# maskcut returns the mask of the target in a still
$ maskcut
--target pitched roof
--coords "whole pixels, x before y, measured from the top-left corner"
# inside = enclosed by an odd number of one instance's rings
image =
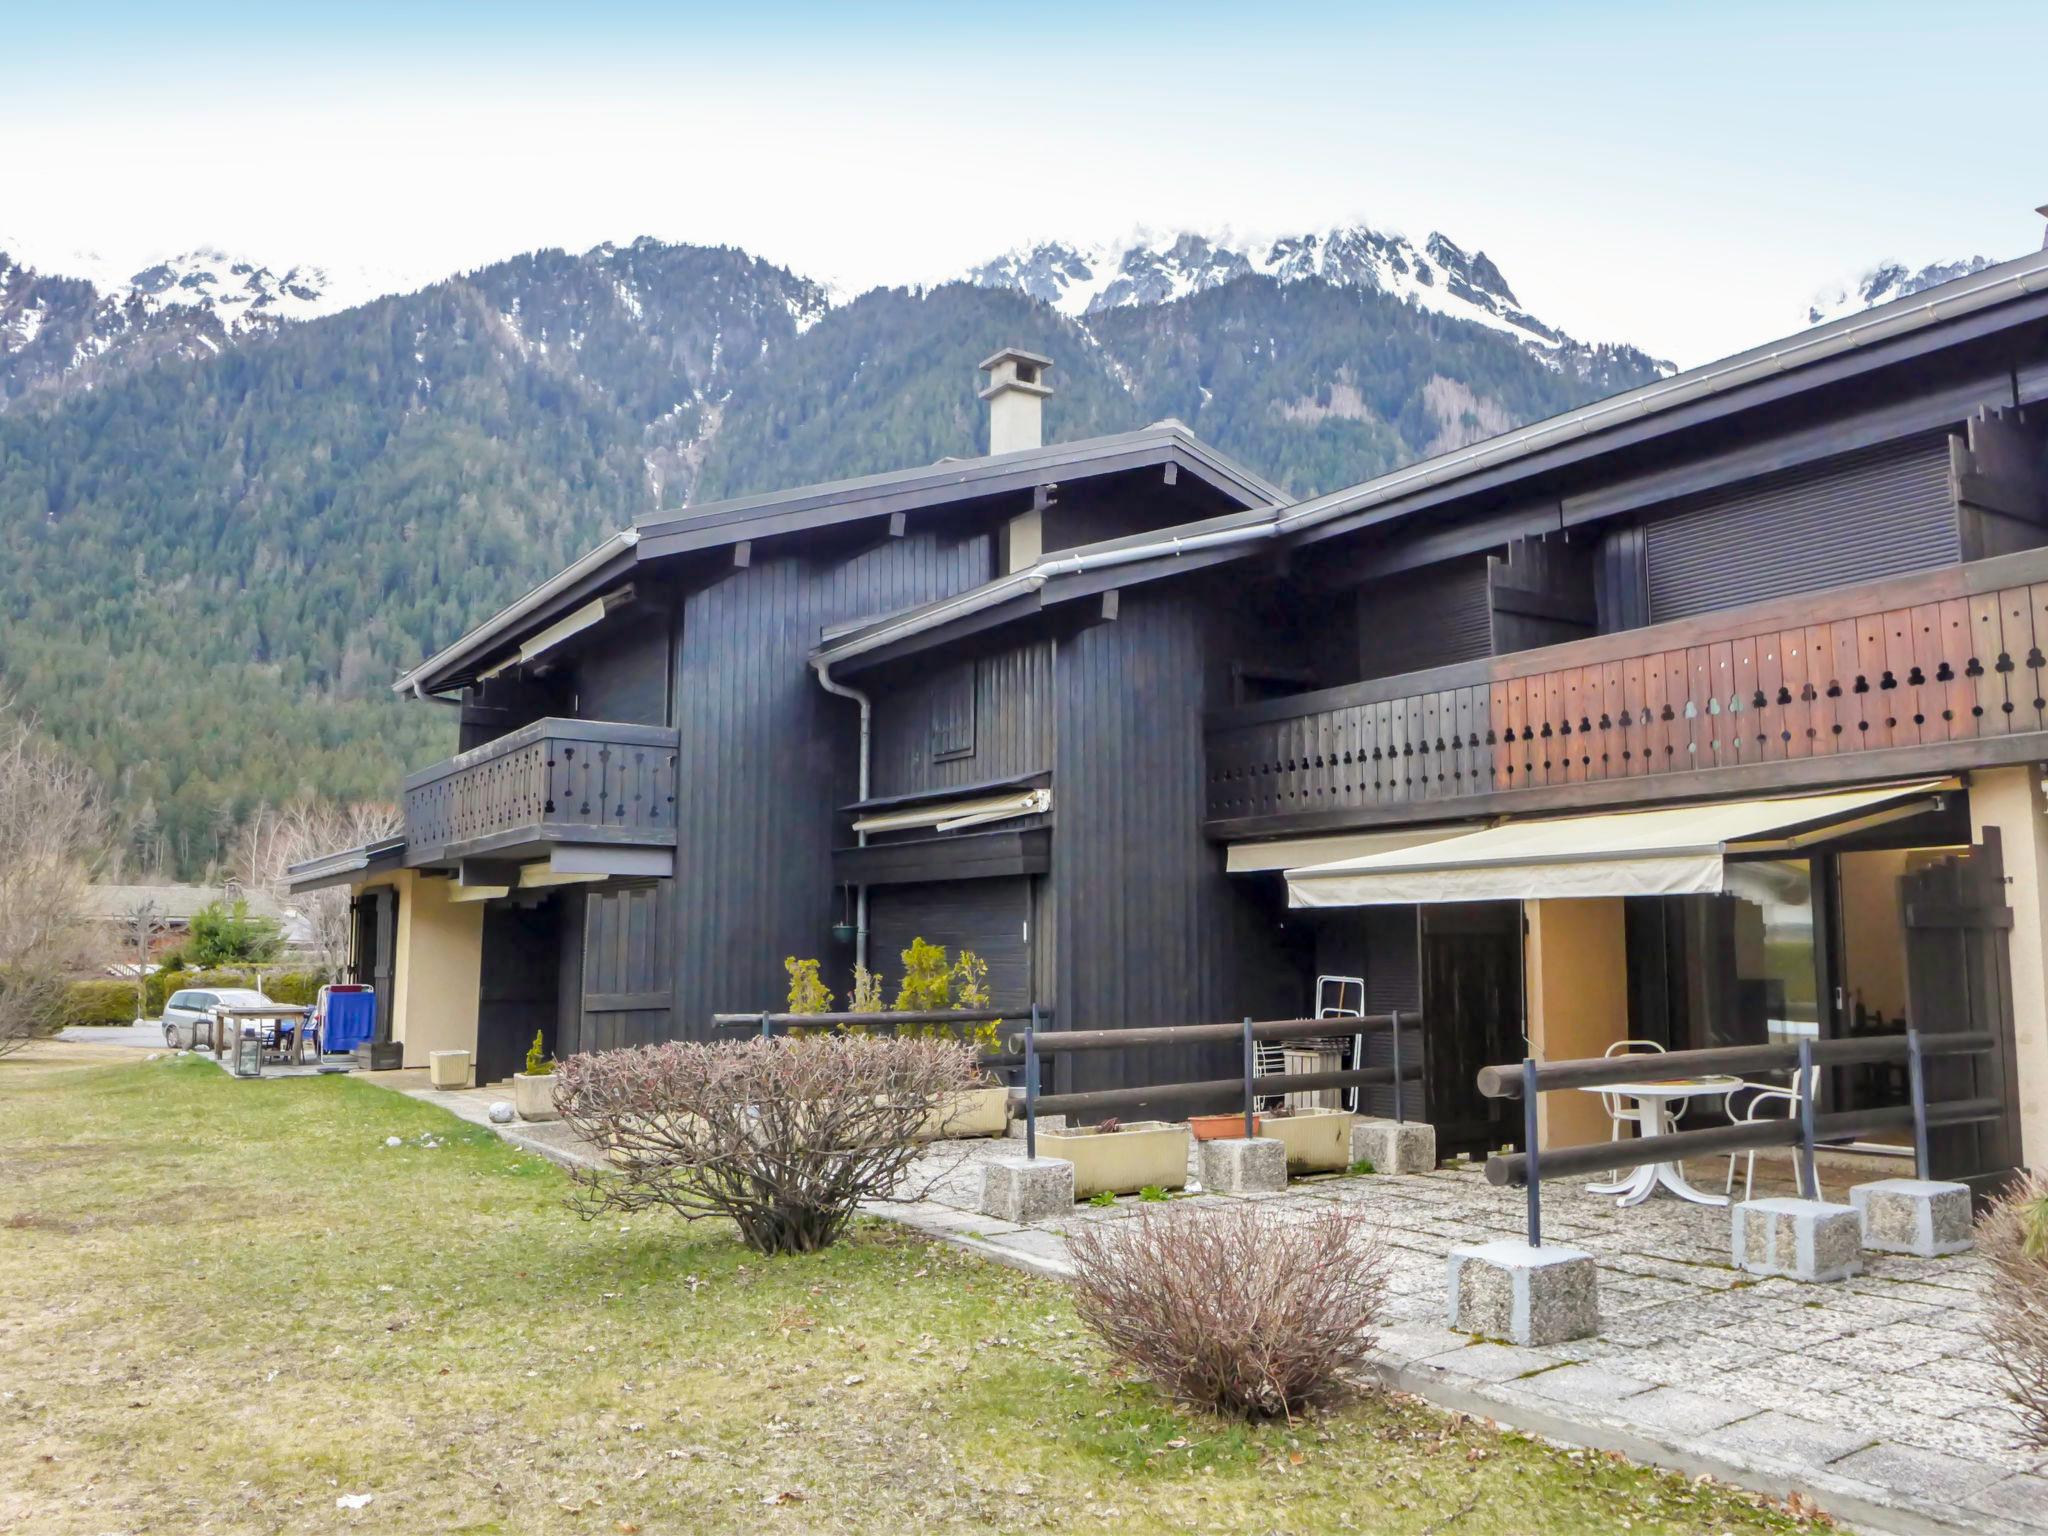
[[[1004,454],[962,459],[712,503],[643,517],[395,681],[394,692],[435,692],[466,680],[465,672],[574,601],[611,584],[638,563],[861,519],[1027,490],[1046,484],[1172,464],[1244,507],[1273,507],[1287,499],[1280,489],[1201,441],[1180,422],[1170,420],[1132,431]]]

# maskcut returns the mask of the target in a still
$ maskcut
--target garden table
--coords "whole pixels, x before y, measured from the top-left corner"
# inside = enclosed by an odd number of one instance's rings
[[[1632,1098],[1640,1105],[1639,1134],[1647,1138],[1668,1134],[1675,1129],[1677,1110],[1693,1097],[1724,1097],[1742,1086],[1742,1080],[1729,1075],[1692,1078],[1590,1085],[1579,1091]],[[1662,1161],[1638,1166],[1618,1182],[1586,1186],[1591,1193],[1620,1196],[1616,1203],[1626,1208],[1647,1201],[1661,1186],[1685,1200],[1705,1205],[1727,1205],[1727,1198],[1700,1191],[1685,1179],[1679,1162]]]

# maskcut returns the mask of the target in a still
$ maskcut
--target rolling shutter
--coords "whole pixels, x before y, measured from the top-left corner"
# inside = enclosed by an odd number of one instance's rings
[[[901,953],[918,937],[956,953],[963,947],[973,951],[988,963],[988,982],[996,1007],[1028,1006],[1032,1000],[1030,959],[1025,940],[1025,925],[1030,913],[1030,881],[1024,878],[985,879],[871,888],[869,898],[869,964],[884,977],[885,998],[892,1000],[902,977]]]
[[[1646,523],[1647,561],[1652,623],[1673,620],[1818,588],[1858,583],[1960,560],[1959,523],[1949,486],[1947,435],[1938,433],[1792,469],[1741,486],[1691,498]]]
[[[1389,676],[1489,656],[1492,648],[1486,560],[1484,556],[1449,562],[1372,584],[1359,593],[1360,680]]]

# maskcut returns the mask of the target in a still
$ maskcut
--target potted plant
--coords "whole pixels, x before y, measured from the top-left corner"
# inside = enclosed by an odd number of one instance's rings
[[[1268,1112],[1263,1118],[1261,1136],[1281,1141],[1287,1148],[1287,1165],[1290,1173],[1343,1171],[1349,1168],[1351,1131],[1355,1118],[1350,1112],[1337,1109],[1289,1107]]]
[[[1040,1131],[1037,1138],[1041,1156],[1066,1160],[1074,1165],[1076,1200],[1084,1200],[1101,1191],[1130,1195],[1146,1188],[1177,1189],[1185,1188],[1191,1139],[1188,1125],[1163,1122],[1135,1122],[1127,1125],[1112,1117],[1091,1126],[1060,1132]]]
[[[515,1106],[521,1119],[536,1122],[557,1120],[558,1116],[554,1101],[554,1061],[545,1053],[542,1033],[537,1031],[526,1057],[526,1071],[513,1075]]]
[[[1188,1123],[1193,1138],[1198,1141],[1237,1139],[1245,1137],[1245,1117],[1241,1110],[1190,1116]],[[1262,1134],[1263,1119],[1261,1115],[1253,1114],[1251,1134],[1255,1137]]]

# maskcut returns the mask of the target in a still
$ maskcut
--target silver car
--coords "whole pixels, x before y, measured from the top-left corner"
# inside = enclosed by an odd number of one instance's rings
[[[163,1010],[162,1024],[166,1045],[172,1048],[200,1048],[212,1044],[212,1013],[217,1006],[246,1007],[270,1007],[276,1005],[265,994],[253,989],[228,988],[224,989],[182,990],[170,995]],[[277,1020],[264,1020],[265,1039],[272,1038]]]

